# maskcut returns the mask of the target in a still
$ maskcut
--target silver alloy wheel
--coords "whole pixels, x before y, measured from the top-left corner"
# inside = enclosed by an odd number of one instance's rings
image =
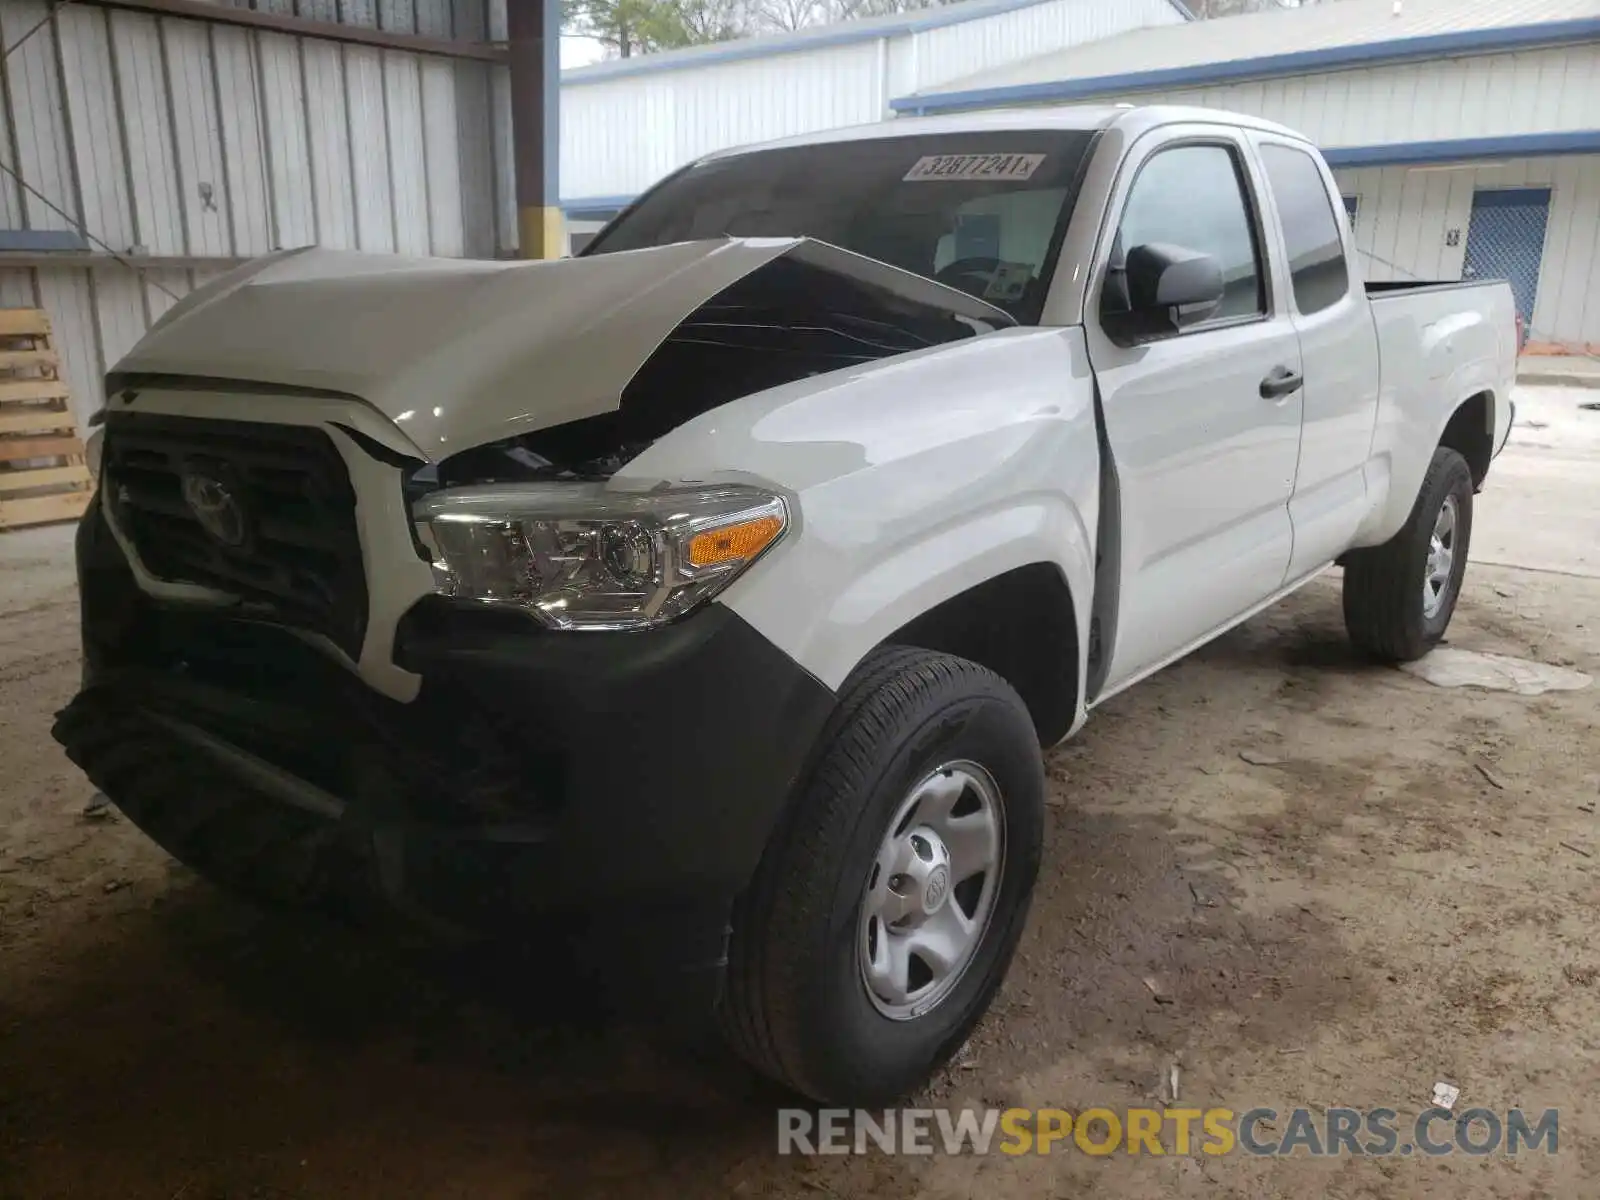
[[[1446,496],[1437,516],[1431,533],[1423,589],[1423,615],[1430,620],[1437,615],[1447,601],[1457,546],[1458,502],[1454,494]]]
[[[908,1020],[927,1014],[953,991],[982,943],[992,915],[1003,872],[1005,849],[1004,812],[999,787],[986,769],[964,759],[939,766],[911,788],[894,815],[869,873],[861,906],[858,955],[864,989],[880,1013],[894,1020]]]

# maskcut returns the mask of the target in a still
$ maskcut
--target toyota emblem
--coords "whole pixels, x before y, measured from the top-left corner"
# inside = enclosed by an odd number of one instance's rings
[[[246,512],[240,501],[228,484],[212,476],[201,473],[185,473],[182,478],[182,493],[185,501],[206,533],[217,542],[229,547],[241,547],[247,538]]]

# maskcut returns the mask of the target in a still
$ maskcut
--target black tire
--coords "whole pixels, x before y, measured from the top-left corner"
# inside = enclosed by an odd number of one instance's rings
[[[774,836],[735,918],[721,1022],[734,1048],[761,1072],[819,1102],[868,1105],[890,1102],[919,1086],[962,1045],[991,1002],[1006,973],[1026,920],[1039,864],[1043,826],[1044,771],[1034,723],[1014,689],[992,672],[967,660],[919,649],[890,647],[872,654],[846,682],[811,768]],[[1004,819],[1004,855],[991,917],[964,973],[931,1012],[895,1020],[880,1012],[868,995],[858,962],[859,923],[865,883],[888,825],[916,782],[945,763],[964,759],[984,767],[998,786]]]
[[[1390,662],[1406,662],[1420,658],[1441,641],[1455,609],[1464,576],[1470,544],[1474,484],[1469,466],[1458,452],[1442,446],[1435,451],[1410,516],[1399,532],[1383,545],[1353,551],[1346,557],[1343,590],[1343,609],[1347,631],[1355,646],[1373,657]],[[1430,615],[1424,608],[1423,590],[1435,522],[1448,500],[1454,498],[1456,509],[1452,567],[1437,610]]]

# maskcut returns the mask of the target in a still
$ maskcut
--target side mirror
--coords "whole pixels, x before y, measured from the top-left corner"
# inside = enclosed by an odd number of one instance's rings
[[[1220,264],[1212,256],[1177,245],[1147,242],[1128,250],[1120,270],[1113,268],[1113,278],[1108,283],[1102,317],[1111,332],[1125,336],[1154,336],[1176,331],[1184,320],[1203,317],[1220,305],[1225,291]]]

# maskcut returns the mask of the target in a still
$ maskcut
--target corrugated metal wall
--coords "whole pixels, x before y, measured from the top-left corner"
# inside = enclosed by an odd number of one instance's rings
[[[1143,103],[1168,102],[1230,109],[1265,116],[1291,126],[1327,147],[1592,129],[1600,122],[1600,46],[1583,46],[1396,65],[1123,97]]]
[[[174,260],[173,267],[137,272],[116,264],[14,267],[0,254],[0,304],[38,304],[51,311],[80,418],[99,406],[99,377],[170,304],[234,260],[310,243],[375,251],[488,256],[515,246],[508,154],[509,111],[497,79],[506,71],[486,64],[78,5],[65,7],[0,65],[0,156],[37,190],[119,254]],[[462,40],[482,40],[504,20],[501,0],[257,0],[258,9]],[[72,229],[77,224],[0,173],[0,229]],[[13,45],[50,10],[45,0],[0,0],[0,43]]]
[[[1168,0],[1052,0],[1044,3],[936,29],[766,57],[714,62],[668,70],[584,81],[581,72],[562,88],[562,194],[569,199],[633,195],[697,155],[738,144],[885,119],[891,98],[1013,59],[1140,27],[1182,20]]]
[[[1192,104],[1260,115],[1291,126],[1328,148],[1594,129],[1600,122],[1600,46],[1573,47],[1453,59],[1122,97],[1144,103]],[[1534,320],[1537,341],[1581,349],[1600,347],[1600,158],[1573,157],[1511,161],[1469,168],[1397,167],[1338,172],[1351,194],[1361,193],[1357,235],[1363,248],[1425,278],[1460,279],[1473,189],[1534,184],[1552,186],[1551,209]],[[1376,261],[1368,264],[1373,278],[1388,278],[1389,268]],[[1459,229],[1459,245],[1446,244],[1449,229]]]
[[[613,81],[562,88],[562,194],[568,198],[635,194],[695,156],[733,145],[880,119],[884,104],[883,59],[879,42],[864,42],[765,59],[748,59],[679,71],[629,76]]]
[[[1168,0],[1059,0],[978,20],[934,29],[891,43],[892,98],[909,94],[1003,64],[1144,27],[1180,23],[1182,19]]]
[[[1358,198],[1356,225],[1357,246],[1367,253],[1366,270],[1371,279],[1410,278],[1454,280],[1461,278],[1474,191],[1537,185],[1551,188],[1550,208],[1530,341],[1600,352],[1600,155],[1506,161],[1469,167],[1429,168],[1387,167],[1336,171],[1342,192]]]

